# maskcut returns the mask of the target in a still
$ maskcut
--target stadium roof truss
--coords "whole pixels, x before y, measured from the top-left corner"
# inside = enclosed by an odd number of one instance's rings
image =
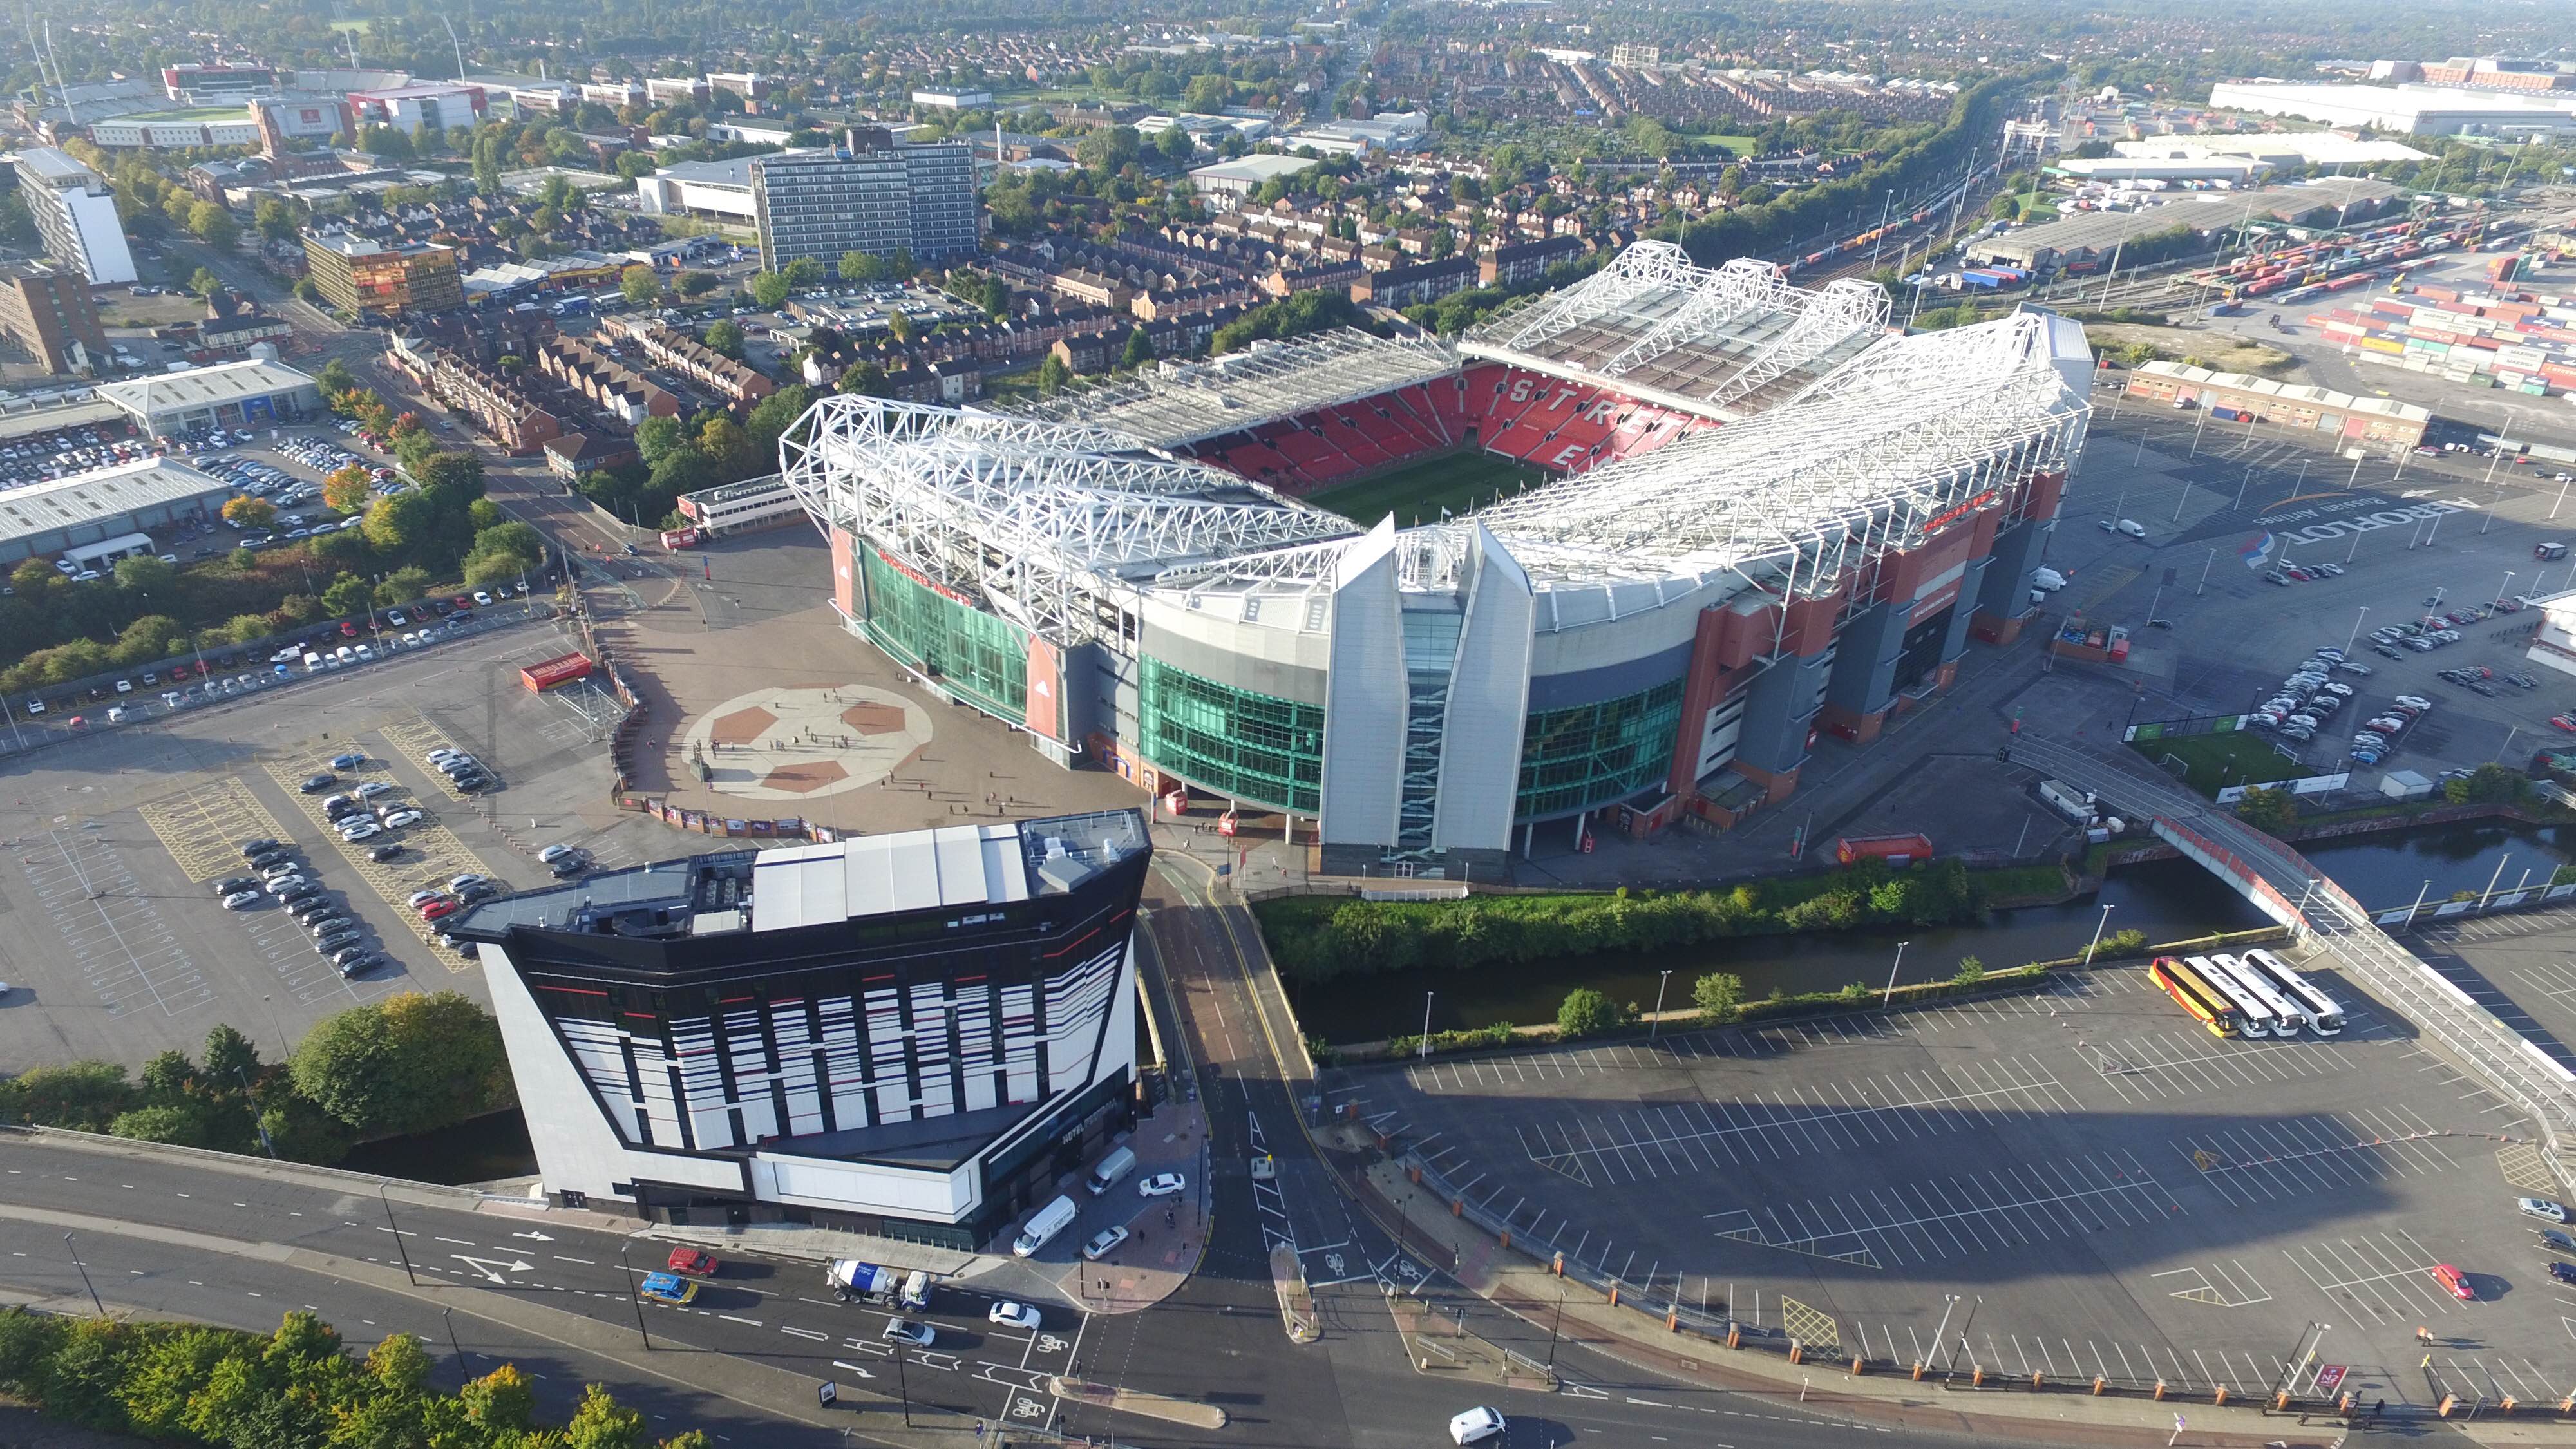
[[[1050,639],[1067,642],[1096,635],[1099,586],[1114,580],[1134,585],[1169,567],[1347,536],[1356,531],[1348,521],[1278,495],[1231,473],[1150,450],[1133,437],[1094,428],[842,395],[817,402],[781,440],[782,476],[818,524],[876,541],[941,586],[966,595]]]
[[[1460,359],[1451,344],[1431,336],[1385,340],[1345,327],[1287,342],[1263,340],[1246,350],[1197,361],[1168,360],[1140,374],[1111,380],[1016,410],[1024,417],[1112,429],[1155,447],[1180,448],[1316,409],[1342,405],[1456,373]]]
[[[1678,245],[1650,241],[1633,244],[1593,277],[1508,311],[1470,333],[1461,348],[1467,354],[1579,375],[1707,415],[1730,419],[1752,409],[1741,406],[1756,391],[1790,372],[1845,357],[1885,331],[1891,307],[1883,289],[1859,279],[1841,279],[1816,292],[1787,283],[1774,265],[1743,257],[1713,269],[1698,267]]]
[[[1521,494],[1481,513],[1404,531],[1397,552],[1403,586],[1433,592],[1454,588],[1480,528],[1490,531],[1544,594],[1543,627],[1564,627],[1631,614],[1733,579],[1772,596],[1828,596],[1888,549],[1914,546],[1935,520],[2035,472],[2067,467],[2089,420],[2080,330],[2045,312],[2024,314],[1916,337],[1882,337],[1755,415]],[[1197,604],[1206,593],[1309,594],[1330,589],[1340,555],[1359,532],[1350,522],[1107,426],[835,396],[817,403],[781,441],[782,474],[816,521],[870,539],[934,582],[1060,643],[1103,638],[1102,602],[1154,590]],[[1274,403],[1292,412],[1317,395],[1311,375],[1347,363],[1341,390],[1351,399],[1416,380],[1430,352],[1352,335],[1298,343],[1295,377],[1256,366],[1253,376],[1278,379]],[[1784,330],[1802,348],[1876,316],[1867,304],[1828,291],[1811,297]],[[1369,366],[1380,347],[1398,359]]]

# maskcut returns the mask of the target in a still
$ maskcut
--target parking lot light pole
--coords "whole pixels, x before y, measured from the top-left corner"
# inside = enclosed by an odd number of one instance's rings
[[[2518,575],[2518,571],[2508,570],[2505,575],[2495,599],[2500,602],[2508,597],[2507,590],[2512,579]]]
[[[1431,1006],[1434,993],[1426,990],[1423,1024],[1418,1056],[1421,1059],[1427,1059],[1429,1043]]]
[[[379,1186],[380,1202],[383,1206],[387,1219],[388,1231],[393,1236],[408,1279],[416,1287],[418,1282],[416,1272],[408,1258],[407,1247],[403,1240],[403,1234],[396,1224],[391,1210],[385,1183],[380,1181]]]
[[[2348,639],[2345,648],[2347,655],[2357,640],[2359,627],[2369,611],[2368,606],[2358,606],[2356,620]]]
[[[2105,903],[2100,907],[2101,914],[2091,941],[2088,945],[2084,959],[2088,966],[2093,964],[2095,956],[2109,913],[2116,907],[2112,904]]]
[[[1654,1015],[1650,1020],[1650,1040],[1654,1039],[1659,1029],[1661,1012],[1663,1008],[1671,970],[1666,968],[1659,973],[1659,986]]]
[[[1882,1006],[1883,1010],[1892,1003],[1892,991],[1901,967],[1902,957],[1910,941],[1900,941],[1897,948],[1886,988],[1883,994]]]
[[[627,1294],[633,1305],[641,1341],[647,1351],[652,1350],[641,1299],[628,1258],[629,1244],[621,1241],[619,1252],[621,1272]]]

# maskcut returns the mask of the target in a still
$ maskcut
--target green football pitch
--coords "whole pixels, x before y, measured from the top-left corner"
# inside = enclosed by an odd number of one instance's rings
[[[1307,501],[1369,527],[1392,513],[1399,527],[1440,520],[1443,508],[1461,515],[1549,480],[1546,474],[1535,467],[1486,453],[1470,451],[1446,455],[1359,482],[1313,494]]]

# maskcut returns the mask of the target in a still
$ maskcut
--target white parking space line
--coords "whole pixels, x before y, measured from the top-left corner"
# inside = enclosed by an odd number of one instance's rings
[[[167,1016],[179,1016],[212,1002],[214,991],[120,853],[92,824],[47,831],[21,840],[20,863],[36,897],[62,937],[65,953],[112,1016],[136,1009],[155,1009]]]
[[[1785,1202],[1702,1215],[1718,1237],[1882,1268],[1938,1260],[1959,1254],[2006,1249],[2119,1227],[2141,1227],[2183,1211],[2162,1186],[2124,1151],[1919,1182],[1801,1203]]]

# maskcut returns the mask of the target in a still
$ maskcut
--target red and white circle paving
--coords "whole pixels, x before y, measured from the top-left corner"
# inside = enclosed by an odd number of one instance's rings
[[[900,694],[858,685],[800,685],[768,688],[737,696],[698,718],[684,739],[688,767],[705,763],[709,788],[736,798],[777,801],[809,800],[879,783],[925,747],[934,735],[930,716],[921,706]]]

